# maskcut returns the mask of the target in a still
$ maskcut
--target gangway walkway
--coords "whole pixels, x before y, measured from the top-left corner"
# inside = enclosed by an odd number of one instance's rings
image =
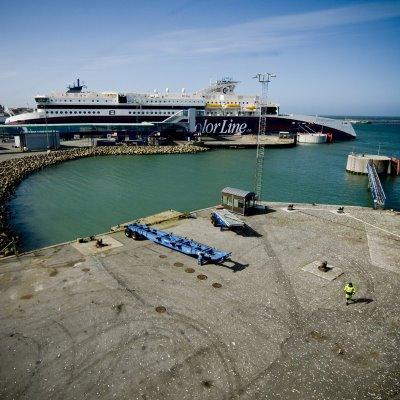
[[[161,122],[166,123],[178,123],[183,121],[183,120],[187,121],[188,117],[188,113],[187,110],[180,110],[178,111]]]
[[[298,126],[302,129],[304,133],[308,133],[309,135],[309,133],[313,134],[318,133],[310,127],[311,126],[301,124]]]
[[[369,186],[371,191],[372,199],[373,197],[374,208],[384,208],[386,199],[386,197],[377,172],[374,164],[372,160],[369,160],[367,164],[367,169],[369,182]]]

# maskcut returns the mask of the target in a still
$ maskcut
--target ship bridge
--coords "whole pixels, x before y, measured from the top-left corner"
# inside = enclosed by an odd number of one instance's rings
[[[220,93],[221,94],[233,94],[235,88],[238,83],[241,83],[238,81],[234,81],[233,78],[229,78],[225,77],[227,78],[221,78],[223,79],[217,81],[201,91],[200,92],[205,95],[210,94]]]

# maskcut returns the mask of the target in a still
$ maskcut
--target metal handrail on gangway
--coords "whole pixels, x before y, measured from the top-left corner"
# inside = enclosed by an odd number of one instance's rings
[[[230,258],[231,253],[223,251],[217,249],[200,243],[190,239],[159,230],[151,228],[148,226],[143,224],[133,223],[125,227],[125,236],[137,239],[147,238],[155,243],[162,245],[176,251],[192,256],[196,257],[199,265],[202,265],[208,262],[219,264]]]
[[[303,131],[302,133],[310,134],[314,134],[317,133],[317,132],[313,130],[310,126],[303,124],[305,125],[301,124],[299,126]]]
[[[369,160],[367,164],[367,169],[369,182],[369,186],[374,204],[374,208],[384,208],[386,199],[386,195],[385,194],[377,172],[374,164],[372,160]]]

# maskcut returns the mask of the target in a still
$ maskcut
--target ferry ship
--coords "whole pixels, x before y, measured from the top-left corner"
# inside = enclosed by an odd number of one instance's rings
[[[283,132],[291,134],[306,133],[324,133],[334,140],[354,139],[356,135],[351,123],[347,121],[315,116],[280,114],[278,103],[264,101],[259,95],[242,95],[234,93],[238,82],[230,78],[224,78],[195,93],[186,93],[185,89],[178,93],[172,93],[167,89],[163,92],[155,90],[151,93],[129,93],[107,92],[99,93],[85,90],[86,86],[81,83],[79,79],[64,92],[47,95],[38,95],[34,98],[38,106],[33,112],[25,113],[7,118],[6,124],[18,125],[35,124],[63,124],[167,122],[178,123],[184,120],[185,110],[194,109],[196,117],[196,134],[206,136],[257,134],[258,130],[260,113],[267,116],[267,133],[276,134]]]

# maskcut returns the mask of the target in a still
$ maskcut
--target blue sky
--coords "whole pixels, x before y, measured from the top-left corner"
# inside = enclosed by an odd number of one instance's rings
[[[223,76],[231,76],[241,81],[238,92],[247,93],[258,93],[261,89],[251,77],[258,72],[275,72],[278,76],[271,82],[269,97],[280,103],[282,112],[328,115],[400,115],[400,1],[381,1],[377,2],[328,0],[310,1],[227,1],[209,0],[130,1],[126,0],[10,1],[0,0],[0,104],[11,106],[33,104],[33,95],[63,89],[78,76],[86,82],[89,89],[97,91],[150,91],[156,88],[160,90],[180,91],[184,87],[189,91],[196,90]]]

